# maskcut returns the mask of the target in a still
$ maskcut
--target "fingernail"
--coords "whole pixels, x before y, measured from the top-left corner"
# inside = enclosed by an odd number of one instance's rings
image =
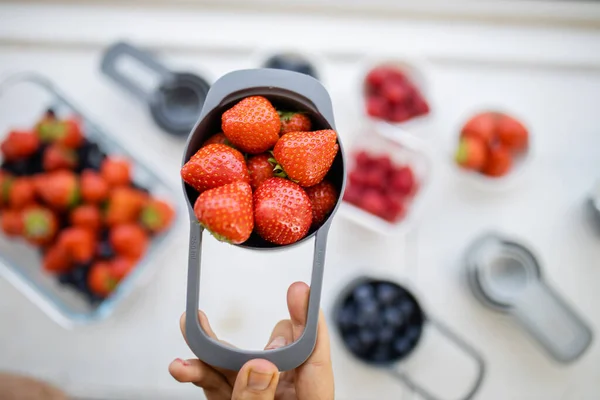
[[[274,338],[272,342],[266,347],[267,350],[280,348],[285,346],[287,343],[286,338],[282,336],[277,336],[279,337]]]
[[[176,361],[180,363],[184,366],[188,366],[190,365],[188,361],[178,358],[174,361]]]
[[[274,375],[270,372],[264,373],[266,372],[262,372],[255,370],[251,370],[249,374],[247,386],[253,390],[262,391],[267,389]]]

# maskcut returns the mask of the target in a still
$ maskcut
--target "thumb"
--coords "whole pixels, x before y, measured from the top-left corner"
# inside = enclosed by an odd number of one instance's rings
[[[238,373],[233,389],[232,400],[274,400],[276,390],[279,378],[279,372],[276,366],[267,360],[260,359],[256,359],[247,362]]]

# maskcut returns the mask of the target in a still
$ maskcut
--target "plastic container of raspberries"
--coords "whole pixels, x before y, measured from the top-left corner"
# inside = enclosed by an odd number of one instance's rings
[[[466,184],[480,190],[494,193],[511,189],[526,182],[528,171],[535,156],[530,124],[520,114],[498,107],[488,107],[466,113],[460,118],[449,143],[448,158],[461,180]]]
[[[2,224],[0,235],[0,273],[63,327],[70,328],[100,320],[110,316],[119,304],[137,287],[147,280],[155,269],[148,261],[165,243],[179,217],[178,205],[166,180],[86,117],[44,77],[32,74],[20,74],[0,82],[1,176],[3,192],[0,201],[0,217]]]
[[[402,58],[385,58],[372,56],[362,63],[360,79],[358,83],[360,104],[362,115],[378,124],[390,125],[399,130],[421,136],[427,135],[432,115],[432,107],[428,83],[428,66],[425,61],[413,56]]]
[[[347,161],[348,181],[340,211],[344,217],[380,234],[389,235],[400,233],[409,229],[419,217],[424,207],[424,201],[432,173],[431,152],[424,142],[410,135],[394,138],[384,134],[375,126],[366,124],[351,144],[348,150]]]

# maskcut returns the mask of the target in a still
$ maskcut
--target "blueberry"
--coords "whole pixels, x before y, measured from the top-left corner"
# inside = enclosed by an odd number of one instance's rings
[[[411,350],[411,342],[407,338],[403,337],[394,341],[393,346],[396,351],[400,356],[404,355],[409,351]]]
[[[378,300],[381,304],[387,305],[391,305],[396,299],[398,297],[399,291],[397,287],[391,284],[383,283],[377,287],[376,295]]]
[[[358,333],[358,337],[361,342],[364,346],[368,347],[372,345],[377,342],[377,337],[376,333],[368,329],[361,329]]]
[[[68,273],[63,273],[58,276],[58,281],[62,284],[73,284],[73,277],[71,273],[67,272]]]
[[[76,266],[72,271],[72,277],[74,285],[80,290],[84,292],[84,293],[88,293],[89,291],[87,283],[87,277],[89,269],[87,266]]]
[[[383,310],[383,318],[386,323],[393,327],[402,327],[405,322],[405,318],[400,309],[396,307],[388,307]]]
[[[413,324],[411,324],[406,330],[405,334],[406,338],[412,341],[416,341],[418,339],[421,334],[421,325]]]
[[[392,341],[395,335],[395,332],[392,326],[384,326],[379,330],[378,335],[378,341],[381,343],[387,343]]]
[[[87,141],[78,149],[79,162],[79,166],[81,170],[86,169],[90,169],[99,170],[103,161],[106,157],[106,155],[100,148],[98,144]]]
[[[399,306],[402,312],[407,319],[411,317],[414,312],[415,312],[416,308],[413,300],[408,298],[405,298],[400,304]]]
[[[98,244],[97,249],[97,253],[98,257],[104,259],[108,259],[112,258],[115,254],[111,245],[108,240],[104,240],[99,243]]]
[[[366,350],[365,346],[363,344],[359,338],[355,335],[348,335],[344,336],[344,341],[347,347],[355,354],[359,355],[363,354]]]
[[[373,314],[377,313],[379,308],[378,303],[373,299],[369,299],[371,300],[365,300],[364,302],[360,303],[357,304],[358,312],[364,314]]]
[[[267,60],[264,65],[266,68],[270,68],[288,70],[297,72],[311,76],[317,79],[317,74],[315,69],[310,62],[299,55],[293,54],[280,54],[272,57]]]
[[[379,363],[383,363],[391,361],[393,357],[392,351],[388,345],[379,345],[370,355],[370,359],[375,362]]]
[[[30,167],[28,159],[20,159],[10,162],[6,162],[2,164],[2,169],[16,176],[22,176],[29,175]]]
[[[353,296],[355,300],[359,303],[369,302],[374,300],[374,290],[372,286],[368,283],[364,284],[361,284],[354,289]]]
[[[377,313],[368,313],[358,312],[355,322],[358,327],[365,328],[372,328],[377,329],[380,324],[380,319]]]

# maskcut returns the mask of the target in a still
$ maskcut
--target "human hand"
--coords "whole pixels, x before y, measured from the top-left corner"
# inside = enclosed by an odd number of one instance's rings
[[[169,372],[179,382],[192,383],[202,388],[208,400],[334,400],[334,380],[330,352],[328,331],[323,313],[320,311],[316,344],[313,352],[304,364],[293,370],[280,373],[275,365],[264,359],[249,360],[238,372],[210,366],[197,359],[175,360],[169,365]],[[309,287],[305,283],[297,282],[288,287],[287,302],[290,319],[278,322],[272,332],[265,350],[283,347],[292,343],[300,337],[305,326],[309,295]],[[199,321],[206,333],[213,338],[219,340],[211,328],[205,314],[199,310]],[[180,319],[180,327],[185,339],[185,312]]]

